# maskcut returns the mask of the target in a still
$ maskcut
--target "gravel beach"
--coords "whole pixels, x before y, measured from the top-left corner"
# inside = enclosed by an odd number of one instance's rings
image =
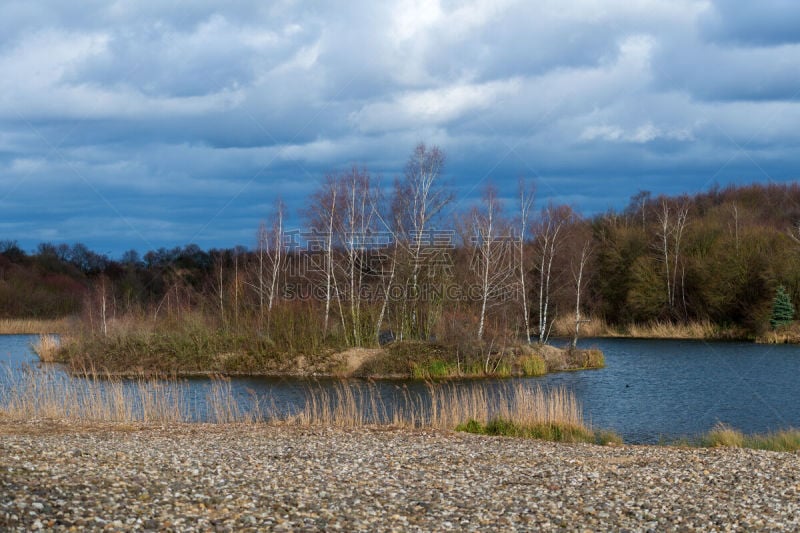
[[[57,424],[0,422],[0,530],[74,530],[78,529],[203,531],[274,530],[507,530],[511,529],[664,530],[800,529],[800,455],[733,449],[693,449],[641,446],[605,447],[479,436],[438,431],[314,428],[267,426],[182,425],[175,427],[71,427]]]

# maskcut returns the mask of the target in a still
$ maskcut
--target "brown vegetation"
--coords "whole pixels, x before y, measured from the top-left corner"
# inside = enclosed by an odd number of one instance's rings
[[[76,317],[65,317],[56,319],[22,319],[18,318],[6,319],[0,319],[0,334],[66,334],[76,330],[79,326],[79,319]]]
[[[580,406],[573,394],[563,389],[544,390],[518,384],[499,387],[429,383],[425,394],[411,394],[407,390],[396,396],[388,406],[373,383],[344,380],[332,385],[311,385],[306,389],[303,409],[295,413],[288,413],[255,397],[242,404],[232,392],[229,380],[214,379],[205,400],[204,413],[193,412],[196,404],[188,402],[188,384],[175,378],[122,380],[113,376],[88,373],[77,379],[67,379],[55,372],[32,371],[4,377],[9,384],[0,394],[0,417],[12,420],[50,419],[84,423],[169,423],[192,422],[200,417],[211,423],[252,423],[261,422],[354,427],[377,425],[450,429],[471,420],[486,423],[498,418],[524,426],[549,425],[587,430]]]

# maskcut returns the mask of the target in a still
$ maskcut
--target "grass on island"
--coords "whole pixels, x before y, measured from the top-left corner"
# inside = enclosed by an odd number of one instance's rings
[[[416,379],[442,379],[464,377],[508,377],[512,376],[535,377],[552,372],[604,368],[605,362],[602,352],[596,349],[562,349],[547,345],[519,344],[500,349],[482,348],[468,348],[421,341],[403,341],[389,344],[380,351],[377,356],[365,362],[358,370],[356,374],[361,377],[406,376]]]
[[[41,360],[61,362],[78,374],[87,368],[134,377],[143,373],[190,374],[214,373],[228,375],[295,375],[377,377],[406,377],[423,380],[471,377],[539,376],[550,372],[604,367],[603,354],[597,350],[564,350],[545,345],[527,345],[509,341],[505,346],[462,340],[461,344],[400,340],[378,348],[366,342],[361,347],[370,349],[370,355],[352,366],[347,355],[350,346],[345,339],[329,335],[323,338],[313,319],[300,308],[293,314],[276,319],[270,324],[271,331],[259,331],[256,327],[219,324],[198,313],[183,313],[180,317],[157,320],[143,316],[109,320],[106,334],[91,329],[72,333],[50,351],[43,336],[41,342]]]

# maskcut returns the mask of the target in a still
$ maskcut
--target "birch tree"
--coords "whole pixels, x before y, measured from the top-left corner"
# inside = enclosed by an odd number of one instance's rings
[[[530,323],[530,313],[528,301],[528,286],[527,282],[528,272],[528,268],[525,252],[530,213],[533,205],[535,193],[533,185],[526,187],[524,180],[520,178],[519,183],[520,215],[518,237],[516,242],[517,254],[517,265],[519,276],[519,281],[522,311],[526,343],[532,343],[532,337]]]
[[[487,309],[508,293],[514,282],[514,256],[510,246],[512,242],[508,225],[502,220],[501,205],[498,199],[496,187],[489,185],[484,192],[482,209],[474,209],[472,215],[472,229],[474,244],[473,268],[479,281],[480,297],[479,325],[477,334],[478,340],[483,340]]]
[[[351,343],[356,346],[360,346],[365,335],[362,330],[361,297],[368,260],[371,235],[375,232],[375,224],[374,207],[376,202],[369,174],[364,170],[353,167],[349,172],[340,176],[338,180],[338,196],[342,199],[341,216],[335,219],[340,223],[335,229],[339,234],[337,241],[343,244],[345,256],[341,269],[342,284],[348,305],[349,319],[348,335],[351,335]]]
[[[553,262],[560,242],[560,234],[568,219],[557,209],[552,204],[542,211],[538,233],[538,262],[537,269],[539,273],[539,289],[538,308],[539,312],[538,335],[538,344],[544,344],[549,336],[549,313]]]
[[[687,224],[689,207],[687,201],[673,208],[667,200],[662,198],[661,203],[661,209],[658,215],[658,237],[661,255],[660,259],[664,266],[664,274],[666,289],[666,303],[670,311],[674,311],[678,281],[678,274],[681,258],[681,248],[683,233]]]
[[[305,213],[311,230],[316,238],[314,244],[319,246],[319,250],[314,250],[315,257],[312,257],[309,267],[313,267],[313,272],[304,272],[305,275],[311,277],[312,286],[317,286],[316,269],[321,270],[322,274],[321,286],[323,287],[324,305],[323,334],[327,336],[329,329],[329,323],[331,308],[334,298],[338,300],[337,287],[335,282],[334,233],[337,226],[337,218],[339,214],[337,180],[335,175],[329,174],[323,180],[319,188],[311,197],[310,207]]]
[[[272,310],[280,290],[280,277],[285,259],[283,238],[284,234],[284,215],[285,207],[283,202],[279,200],[276,205],[272,220],[271,228],[262,222],[259,227],[257,238],[257,279],[254,285],[259,299],[259,317],[262,323],[266,317],[268,325],[270,320]]]
[[[445,161],[445,154],[436,146],[429,148],[421,142],[414,150],[406,166],[403,180],[396,181],[393,208],[396,231],[409,256],[410,268],[409,278],[407,282],[411,311],[407,317],[411,334],[418,337],[427,337],[428,332],[420,323],[419,280],[424,261],[423,255],[429,232],[433,230],[432,223],[435,218],[452,199],[452,194],[442,187],[439,182]]]
[[[577,271],[574,263],[572,269],[573,277],[575,284],[576,293],[575,304],[575,324],[574,335],[571,343],[573,348],[576,348],[580,332],[580,325],[587,320],[582,319],[581,308],[581,296],[585,284],[584,279],[584,272],[586,264],[591,254],[591,240],[587,240],[582,248],[580,256],[578,260]]]

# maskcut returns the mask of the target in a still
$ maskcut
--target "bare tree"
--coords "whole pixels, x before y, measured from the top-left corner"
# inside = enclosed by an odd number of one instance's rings
[[[220,254],[214,261],[215,279],[216,277],[214,291],[216,294],[219,307],[220,319],[223,323],[226,322],[224,292],[224,267],[225,265],[224,256]]]
[[[393,206],[396,231],[409,255],[410,266],[409,287],[411,301],[411,314],[409,318],[411,333],[418,336],[428,336],[420,322],[418,301],[419,291],[419,279],[424,260],[423,255],[428,236],[425,232],[430,232],[432,221],[452,199],[452,195],[438,184],[445,160],[445,154],[436,146],[429,148],[420,142],[415,149],[406,166],[404,180],[396,182]]]
[[[376,187],[375,194],[370,197],[373,203],[373,213],[377,221],[377,226],[380,234],[387,238],[381,239],[377,244],[379,255],[373,264],[377,269],[377,274],[382,290],[381,306],[375,325],[374,335],[375,343],[379,343],[381,332],[391,298],[391,293],[396,276],[399,248],[397,235],[394,230],[394,225],[387,219],[383,205],[383,198],[380,192],[380,188]],[[391,250],[391,257],[386,254]]]
[[[575,318],[575,324],[574,335],[572,341],[572,347],[576,349],[580,331],[580,325],[587,321],[582,318],[581,311],[581,297],[584,285],[584,272],[585,266],[591,254],[591,240],[587,240],[582,248],[580,257],[578,261],[577,273],[574,264],[572,270],[576,291]]]
[[[501,205],[498,199],[496,187],[489,185],[484,192],[482,209],[474,209],[472,213],[472,236],[474,247],[473,269],[478,278],[481,297],[477,338],[483,340],[487,309],[510,290],[514,282],[514,257],[511,238],[508,225],[501,219]]]
[[[734,201],[731,205],[731,209],[733,217],[734,228],[735,248],[738,256],[739,250],[739,211],[736,203]]]
[[[257,271],[257,279],[255,284],[251,284],[256,290],[259,300],[259,316],[262,324],[266,315],[267,320],[269,324],[273,307],[280,290],[279,283],[285,257],[284,252],[283,238],[284,234],[283,225],[285,207],[282,201],[278,200],[272,219],[272,224],[269,229],[263,221],[259,227],[258,234]]]
[[[306,212],[306,217],[312,230],[321,237],[318,243],[321,248],[321,264],[315,265],[321,268],[323,275],[322,283],[325,297],[323,328],[324,335],[328,334],[330,312],[334,297],[339,301],[334,275],[335,262],[334,257],[335,250],[334,241],[334,233],[337,226],[337,217],[339,216],[337,179],[335,175],[329,174],[323,180],[318,191],[312,195],[310,207]],[[306,275],[311,274],[305,271]],[[316,282],[312,279],[312,284]]]
[[[788,233],[789,237],[797,243],[800,244],[800,221],[799,221],[794,225],[796,226],[788,228]]]
[[[658,234],[660,246],[661,258],[664,265],[664,270],[666,286],[666,303],[671,311],[675,309],[675,303],[678,281],[678,273],[681,256],[681,248],[682,238],[688,219],[689,204],[685,201],[680,205],[673,209],[665,198],[661,200],[661,210],[658,215]]]
[[[533,185],[527,188],[522,177],[519,181],[520,214],[519,229],[519,233],[517,241],[517,266],[519,270],[519,277],[522,312],[524,324],[526,342],[531,343],[532,339],[530,324],[530,316],[529,305],[527,299],[527,265],[525,259],[525,249],[530,213],[534,202],[535,192]]]
[[[371,245],[370,239],[375,230],[374,206],[376,202],[369,175],[366,171],[353,167],[349,172],[340,176],[338,180],[339,195],[342,199],[342,216],[338,218],[339,225],[336,229],[339,234],[338,241],[343,244],[345,255],[341,270],[349,311],[349,331],[352,336],[352,345],[360,346],[363,338],[361,314],[362,290],[364,286],[364,276],[368,266],[368,250]]]
[[[552,265],[560,242],[559,235],[566,221],[561,215],[556,208],[551,205],[544,209],[541,215],[538,232],[539,309],[538,342],[543,345],[548,339],[550,325],[548,321],[552,272]]]

